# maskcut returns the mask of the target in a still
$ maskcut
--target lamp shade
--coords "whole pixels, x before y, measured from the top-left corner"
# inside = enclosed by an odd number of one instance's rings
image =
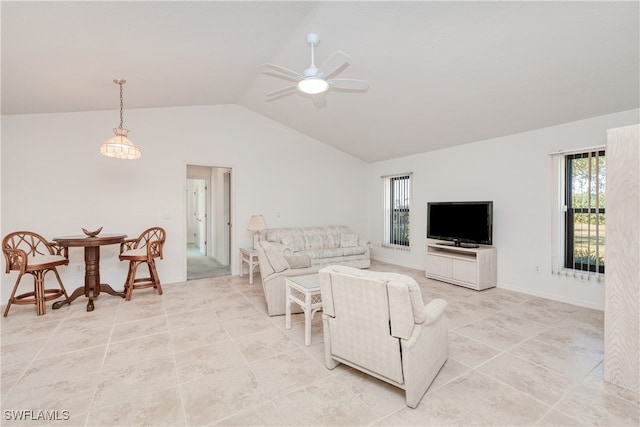
[[[139,159],[141,156],[141,151],[127,136],[129,131],[127,129],[115,128],[113,129],[115,136],[106,141],[101,145],[100,150],[101,154],[108,157],[123,159]]]
[[[267,228],[263,215],[252,215],[248,226],[248,230],[250,231],[254,231],[254,232],[263,230]]]
[[[328,89],[329,85],[324,79],[316,77],[307,77],[300,81],[297,86],[301,92],[313,95],[323,93]]]

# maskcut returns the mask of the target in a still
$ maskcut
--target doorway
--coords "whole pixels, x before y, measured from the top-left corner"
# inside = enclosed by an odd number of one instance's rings
[[[231,245],[231,202],[231,169],[222,167],[187,165],[186,196],[186,228],[187,280],[230,275]]]

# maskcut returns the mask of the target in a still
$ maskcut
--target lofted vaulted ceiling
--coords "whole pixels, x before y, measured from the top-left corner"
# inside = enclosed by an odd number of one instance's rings
[[[640,107],[640,44],[639,5],[638,1],[538,2],[322,1],[318,2],[218,1],[1,1],[2,115],[118,109],[113,78],[126,78],[125,96],[127,109],[222,104],[239,104],[365,161],[374,162]],[[265,94],[289,83],[263,74],[261,64],[269,62],[302,72],[311,62],[304,35],[317,32],[321,39],[315,53],[318,64],[338,49],[348,54],[352,61],[339,77],[369,80],[370,88],[364,93],[328,92],[326,108],[316,109],[308,96],[296,93],[267,103]]]

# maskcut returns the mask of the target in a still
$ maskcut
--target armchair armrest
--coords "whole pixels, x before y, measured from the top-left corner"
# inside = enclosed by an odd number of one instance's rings
[[[435,322],[441,318],[444,314],[445,309],[448,303],[442,299],[434,299],[427,304],[423,309],[416,320],[416,324],[420,324],[429,325]]]
[[[26,269],[27,263],[28,262],[27,253],[23,250],[15,248],[7,248],[3,250],[6,262],[6,268],[5,272],[8,273],[12,270],[19,270],[20,274],[24,274]]]
[[[55,242],[47,242],[53,252],[52,253],[52,254],[64,256],[68,261],[68,247],[64,246],[61,246],[59,243]]]
[[[147,242],[147,255],[149,258],[156,257],[160,257],[160,259],[163,259],[163,245],[161,241],[159,240],[151,240]]]
[[[124,251],[134,249],[138,239],[131,238],[133,239],[127,239],[120,244],[120,253],[121,255]]]
[[[406,340],[403,340],[403,349],[410,349],[418,345],[425,345],[425,340],[432,340],[434,332],[441,335],[442,331],[444,330],[444,336],[446,336],[446,318],[444,315],[445,309],[448,303],[442,299],[434,299],[423,308],[420,317],[421,322],[416,322],[410,337]],[[425,334],[424,328],[432,331],[428,334]],[[434,344],[433,342],[429,342],[430,344]]]

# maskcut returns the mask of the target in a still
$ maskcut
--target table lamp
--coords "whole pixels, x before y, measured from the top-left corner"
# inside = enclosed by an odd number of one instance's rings
[[[254,232],[253,246],[255,250],[260,239],[260,232],[267,228],[263,215],[252,215],[248,226],[248,230]]]

